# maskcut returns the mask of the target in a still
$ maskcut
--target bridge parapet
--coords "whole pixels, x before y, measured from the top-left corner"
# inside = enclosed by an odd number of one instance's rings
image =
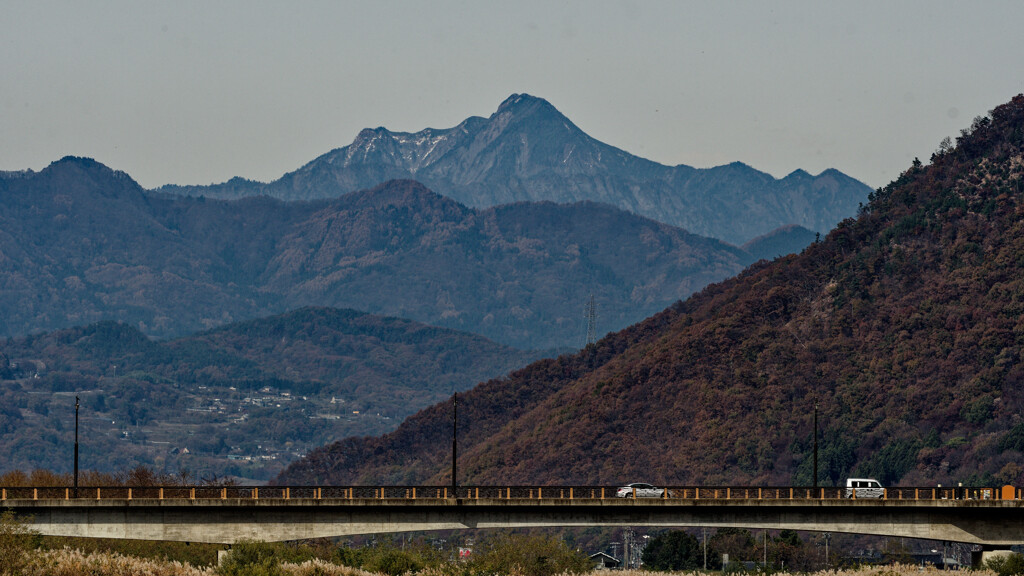
[[[621,499],[617,494],[618,487],[602,486],[467,486],[454,488],[447,486],[154,486],[138,487],[116,486],[70,487],[7,487],[0,490],[0,501],[35,500],[287,500],[293,499],[332,500],[398,499],[529,500]],[[663,488],[656,498],[668,500],[779,500],[812,501],[846,499],[858,499],[858,490],[832,487],[715,487],[672,486]],[[997,487],[892,487],[884,490],[880,500],[960,501],[975,500],[1021,500],[1024,496],[1022,489],[1011,486]],[[646,499],[635,491],[626,494],[625,498]]]

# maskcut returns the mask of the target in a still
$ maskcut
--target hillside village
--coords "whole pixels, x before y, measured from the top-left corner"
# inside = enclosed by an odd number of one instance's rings
[[[127,410],[115,400],[131,382],[112,377],[101,379],[99,387],[75,391],[41,390],[34,386],[46,375],[45,371],[8,384],[19,387],[27,401],[18,410],[19,426],[35,430],[46,430],[41,439],[56,435],[55,445],[69,448],[72,442],[75,397],[80,399],[80,434],[83,465],[93,469],[115,468],[130,465],[155,465],[168,470],[186,470],[197,476],[234,476],[255,481],[264,481],[327,439],[347,434],[352,429],[387,431],[395,425],[394,416],[367,408],[366,402],[355,402],[330,394],[294,394],[288,390],[267,386],[242,391],[235,387],[196,385],[173,388],[171,405],[176,414],[172,417],[161,416],[160,408],[145,412]],[[273,432],[283,425],[308,433],[294,434],[285,440]],[[70,465],[70,460],[57,456],[53,468],[59,471]]]

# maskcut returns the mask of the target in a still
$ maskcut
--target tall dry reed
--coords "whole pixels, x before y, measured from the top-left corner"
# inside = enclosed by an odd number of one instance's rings
[[[33,554],[29,564],[24,571],[24,576],[214,576],[214,571],[210,568],[198,568],[175,561],[141,559],[139,558],[108,553],[84,553],[78,550],[66,548],[59,550],[43,551]]]
[[[34,554],[22,576],[216,576],[216,568],[199,568],[175,561],[149,560],[109,553],[96,552],[87,554],[77,550],[66,548],[60,550],[42,551]],[[949,576],[950,572],[934,568],[923,568],[913,565],[897,565],[895,566],[865,567],[814,572],[810,576]],[[382,576],[364,570],[336,565],[320,560],[311,560],[297,564],[281,564],[282,571],[291,576]],[[599,576],[611,574],[618,576],[703,576],[700,571],[682,572],[656,572],[635,570],[613,572],[599,571],[591,572],[588,576]],[[448,576],[459,573],[449,567],[428,568],[418,573],[419,576]],[[971,576],[996,576],[992,570],[971,571]],[[780,572],[773,576],[809,576],[804,574]],[[527,574],[514,574],[510,576],[531,576]]]

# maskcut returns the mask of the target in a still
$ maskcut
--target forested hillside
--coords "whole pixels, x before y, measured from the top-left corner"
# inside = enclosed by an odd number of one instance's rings
[[[37,173],[0,174],[0,336],[18,336],[105,321],[125,322],[151,337],[172,338],[233,322],[276,314],[307,305],[351,308],[472,332],[523,350],[581,346],[585,337],[584,306],[592,294],[598,304],[600,333],[625,327],[706,285],[737,273],[753,259],[741,249],[602,204],[523,203],[482,210],[471,209],[411,181],[395,181],[321,202],[285,202],[264,198],[224,201],[151,195],[129,178],[90,159],[66,158]]]
[[[916,161],[896,181],[872,194],[863,211],[799,254],[755,266],[573,356],[544,361],[470,391],[460,398],[460,483],[611,483],[639,480],[661,483],[811,483],[812,413],[817,403],[822,427],[820,477],[827,484],[852,474],[877,476],[884,484],[987,483],[1021,482],[1024,451],[1024,366],[1024,256],[1024,98],[1024,94],[977,120],[954,143],[944,141],[927,165]],[[322,448],[284,471],[280,482],[448,482],[449,405],[440,404],[418,413],[389,435],[368,439],[351,439]]]

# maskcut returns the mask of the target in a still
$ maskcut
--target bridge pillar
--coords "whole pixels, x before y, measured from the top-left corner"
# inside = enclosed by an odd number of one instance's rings
[[[221,549],[217,550],[217,565],[219,566],[223,565],[225,561],[230,555],[232,551],[229,547],[228,549]]]
[[[1006,558],[1013,554],[1012,550],[1008,547],[1004,548],[1000,547],[983,546],[982,551],[980,552],[972,552],[972,567],[980,569],[984,568],[988,560],[999,558]]]

